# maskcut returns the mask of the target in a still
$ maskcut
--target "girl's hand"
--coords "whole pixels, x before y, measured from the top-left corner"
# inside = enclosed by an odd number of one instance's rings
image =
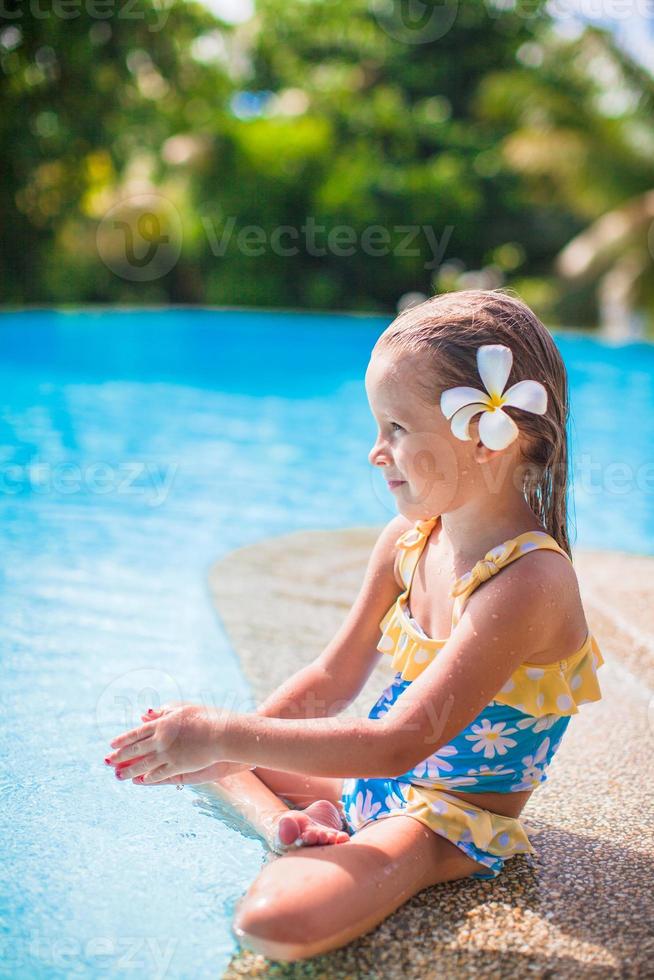
[[[182,703],[175,707],[166,706],[150,714],[151,720],[139,727],[117,737],[111,744],[115,751],[104,761],[116,767],[117,778],[126,779],[143,775],[142,781],[147,784],[161,782],[182,774],[194,773],[214,766],[220,758],[222,750],[222,737],[225,730],[228,713],[222,709],[210,709],[187,703]]]
[[[144,776],[138,776],[132,779],[133,783],[137,785],[192,785],[215,781],[242,771],[245,771],[256,768],[245,763],[219,762],[213,765],[194,772],[180,774],[159,780],[155,783],[143,783]]]
[[[156,785],[174,784],[193,785],[211,781],[215,781],[238,772],[253,770],[257,767],[248,763],[232,762],[218,762],[210,766],[192,773],[181,774],[159,781]],[[150,709],[140,717],[145,721],[151,720],[163,713],[170,710],[170,705],[184,702],[168,702],[168,704],[156,709]],[[134,777],[133,782],[140,785],[143,777]]]

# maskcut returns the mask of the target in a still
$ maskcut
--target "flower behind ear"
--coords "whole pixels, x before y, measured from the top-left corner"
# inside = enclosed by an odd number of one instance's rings
[[[501,450],[508,446],[518,437],[519,429],[513,419],[502,410],[503,404],[538,414],[544,414],[547,409],[547,391],[541,383],[533,380],[524,380],[515,384],[502,395],[502,391],[508,379],[513,361],[512,351],[504,345],[481,345],[477,351],[477,366],[485,391],[476,388],[461,386],[445,390],[441,395],[440,408],[446,418],[451,419],[451,428],[454,435],[463,441],[470,440],[469,423],[476,414],[483,413],[479,422],[479,436],[484,445],[493,450]]]

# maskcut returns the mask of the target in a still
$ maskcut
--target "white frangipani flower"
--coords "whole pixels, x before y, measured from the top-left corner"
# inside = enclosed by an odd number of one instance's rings
[[[541,383],[533,380],[524,380],[515,384],[502,394],[510,373],[513,361],[512,351],[504,345],[481,345],[476,353],[478,370],[486,391],[470,387],[460,386],[445,390],[441,395],[440,406],[443,413],[451,422],[451,428],[454,435],[463,441],[470,440],[469,424],[474,415],[482,413],[479,423],[479,435],[482,442],[490,449],[499,450],[506,448],[517,438],[519,430],[512,418],[502,410],[502,406],[508,405],[538,414],[544,414],[547,408],[547,391]]]

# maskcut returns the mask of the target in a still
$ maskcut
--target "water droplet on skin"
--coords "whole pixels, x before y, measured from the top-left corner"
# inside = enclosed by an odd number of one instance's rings
[[[494,613],[492,614],[491,614],[493,619],[497,619],[499,618],[499,614]]]

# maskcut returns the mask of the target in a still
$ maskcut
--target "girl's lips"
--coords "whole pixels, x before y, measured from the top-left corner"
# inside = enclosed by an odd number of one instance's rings
[[[406,481],[397,480],[393,480],[391,481],[387,481],[387,482],[389,489],[393,489],[401,485],[403,485]]]

